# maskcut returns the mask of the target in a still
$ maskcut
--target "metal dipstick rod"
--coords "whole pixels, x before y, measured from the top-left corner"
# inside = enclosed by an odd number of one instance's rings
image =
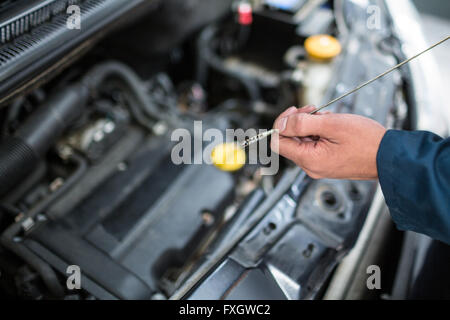
[[[431,46],[421,52],[402,62],[382,73],[372,79],[361,84],[352,90],[340,96],[321,106],[315,110],[309,113],[314,114],[352,94],[358,91],[368,85],[390,73],[406,64],[441,44],[450,39],[450,36],[447,37],[437,42]],[[277,129],[273,129],[266,132],[260,134],[256,136],[251,137],[243,142],[241,145],[244,148],[271,135],[277,131]]]
[[[242,147],[245,148],[252,144],[261,140],[269,136],[278,131],[280,131],[277,129],[271,129],[271,130],[261,133],[255,136],[253,136],[243,141],[241,144]]]

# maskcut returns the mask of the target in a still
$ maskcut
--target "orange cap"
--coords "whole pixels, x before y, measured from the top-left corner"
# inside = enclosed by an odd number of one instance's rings
[[[324,60],[333,58],[340,54],[342,48],[340,43],[335,37],[328,35],[322,34],[324,35],[315,35],[307,38],[305,42],[305,49],[309,56],[312,58]]]

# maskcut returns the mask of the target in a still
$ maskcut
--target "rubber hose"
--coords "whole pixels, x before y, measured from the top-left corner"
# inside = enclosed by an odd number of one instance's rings
[[[38,163],[40,158],[44,155],[70,124],[83,113],[88,96],[88,92],[86,88],[80,85],[69,87],[53,96],[42,106],[30,116],[14,135],[5,139],[0,145],[0,197],[3,196],[29,175]]]

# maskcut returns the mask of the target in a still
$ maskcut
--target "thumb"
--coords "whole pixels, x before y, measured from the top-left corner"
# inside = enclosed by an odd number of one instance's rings
[[[289,137],[293,137],[320,136],[325,137],[332,129],[332,115],[313,115],[302,113],[298,113],[296,114],[279,119],[275,125],[275,128],[279,130],[279,134],[283,136]]]

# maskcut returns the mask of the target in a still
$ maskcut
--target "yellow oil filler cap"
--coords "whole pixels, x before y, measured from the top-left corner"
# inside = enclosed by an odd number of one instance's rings
[[[305,49],[309,56],[314,59],[326,60],[331,59],[335,57],[341,53],[342,47],[339,41],[334,37],[329,35],[323,34],[319,34],[321,35],[316,35],[308,37],[305,42]]]
[[[240,169],[245,165],[246,159],[246,154],[243,148],[241,148],[238,144],[234,143],[224,143],[216,146],[213,150],[211,154],[211,159],[213,164],[220,170],[230,172],[236,171]]]

